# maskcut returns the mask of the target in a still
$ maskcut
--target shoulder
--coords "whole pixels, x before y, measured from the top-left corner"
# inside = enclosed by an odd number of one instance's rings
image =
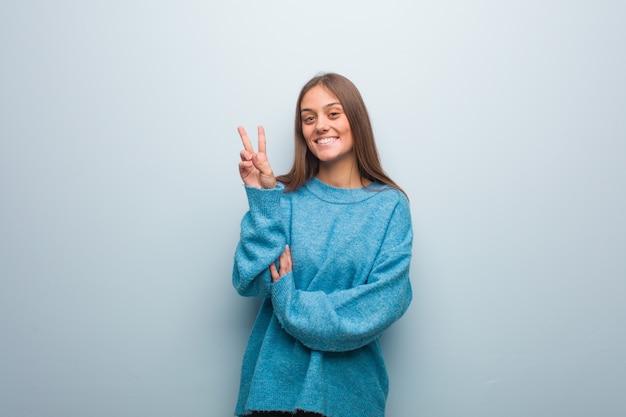
[[[376,196],[370,200],[376,204],[377,218],[386,219],[389,228],[405,232],[412,229],[412,218],[409,200],[405,193],[397,188],[388,185],[378,184],[375,189]]]
[[[366,190],[370,191],[377,202],[382,203],[391,204],[395,206],[397,205],[408,208],[409,206],[409,201],[405,193],[400,190],[399,189],[389,185],[377,183],[373,183],[365,187]]]

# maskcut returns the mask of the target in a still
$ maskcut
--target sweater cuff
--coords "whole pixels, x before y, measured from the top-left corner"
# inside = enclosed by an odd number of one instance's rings
[[[295,285],[293,278],[293,273],[289,272],[282,277],[277,281],[272,283],[271,289],[272,293],[272,303],[275,308],[280,308],[285,305],[289,303],[289,299],[291,298],[291,294],[292,290]]]
[[[284,189],[284,185],[278,182],[276,187],[272,189],[265,189],[247,186],[245,184],[244,186],[248,200],[249,207],[251,212],[260,214],[266,217],[271,217],[274,215],[280,214],[280,202]]]

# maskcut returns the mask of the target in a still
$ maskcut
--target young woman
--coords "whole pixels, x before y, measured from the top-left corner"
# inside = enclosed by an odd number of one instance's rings
[[[292,169],[285,175],[275,177],[266,154],[266,141],[263,127],[258,127],[258,152],[254,149],[244,129],[238,128],[244,148],[240,153],[239,171],[248,197],[249,209],[241,223],[241,234],[234,261],[233,285],[241,295],[263,298],[243,360],[239,396],[235,414],[241,416],[276,416],[383,417],[388,390],[388,378],[379,342],[380,335],[405,313],[412,297],[409,273],[413,235],[408,201],[404,193],[384,172],[380,163],[367,110],[359,92],[352,82],[339,74],[329,73],[312,78],[302,89],[297,102],[295,125],[295,155]]]

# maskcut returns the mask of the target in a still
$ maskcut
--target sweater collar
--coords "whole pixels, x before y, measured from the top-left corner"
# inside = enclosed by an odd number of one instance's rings
[[[378,183],[372,183],[367,186],[359,188],[339,188],[331,186],[321,181],[316,177],[314,177],[305,184],[305,189],[310,192],[318,198],[326,202],[342,204],[349,204],[361,202],[374,196],[378,193],[375,193],[387,187],[386,186]]]

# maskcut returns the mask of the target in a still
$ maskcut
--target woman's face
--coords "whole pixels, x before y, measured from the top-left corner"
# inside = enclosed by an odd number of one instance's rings
[[[301,114],[302,131],[309,150],[323,163],[331,163],[354,157],[353,148],[353,138],[350,126],[341,104],[338,99],[322,86],[318,85],[312,88],[304,95],[300,104]]]

